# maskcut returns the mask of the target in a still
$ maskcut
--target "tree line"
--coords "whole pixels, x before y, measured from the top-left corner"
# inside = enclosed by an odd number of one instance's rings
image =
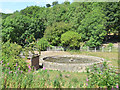
[[[2,41],[3,43],[8,41],[9,39],[11,43],[12,42],[16,42],[18,44],[23,46],[37,40],[38,39],[44,40],[43,43],[47,41],[50,45],[57,46],[61,46],[74,48],[78,48],[83,44],[90,47],[99,47],[102,43],[108,39],[108,34],[111,33],[116,34],[120,34],[120,7],[119,9],[120,3],[116,2],[75,2],[71,3],[67,1],[60,4],[57,2],[53,2],[52,5],[46,3],[46,7],[34,6],[30,6],[20,11],[15,11],[14,13],[6,15],[7,14],[2,13]]]

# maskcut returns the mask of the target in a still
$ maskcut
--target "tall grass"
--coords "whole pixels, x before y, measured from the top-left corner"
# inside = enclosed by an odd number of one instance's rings
[[[19,67],[16,67],[16,71],[11,71],[8,66],[8,68],[5,69],[2,73],[2,88],[89,88],[91,84],[88,83],[88,79],[87,81],[85,77],[81,82],[81,78],[80,80],[81,77],[82,79],[81,74],[83,73],[73,72],[75,73],[68,72],[54,71],[45,69],[45,68],[37,70],[39,71],[33,70],[31,68],[30,72],[28,69],[28,72],[21,72],[21,70],[19,70]],[[78,78],[76,75],[80,76],[80,78]],[[103,77],[105,76],[101,77],[104,78],[106,81],[107,79]],[[105,87],[107,86],[103,84],[104,88]],[[111,74],[106,74],[106,76],[109,75]],[[30,67],[28,68],[30,69]],[[52,72],[52,76],[51,74]],[[92,73],[91,75],[93,75]],[[90,76],[90,73],[89,74]]]
[[[15,71],[11,71],[9,67],[7,67],[2,73],[2,78],[1,82],[2,84],[2,88],[69,88],[67,87],[71,88],[74,87],[72,88],[82,87],[81,82],[80,84],[81,80],[82,79],[79,79],[75,76],[73,75],[77,74],[75,75],[80,75],[80,73],[74,73],[67,72],[63,71],[65,72],[58,71],[48,70],[44,68],[43,69],[39,69],[38,71],[30,69],[30,67],[27,68],[29,68],[28,72],[21,72],[23,71],[19,70],[19,66],[18,68],[17,66]],[[70,75],[71,73],[71,77]]]

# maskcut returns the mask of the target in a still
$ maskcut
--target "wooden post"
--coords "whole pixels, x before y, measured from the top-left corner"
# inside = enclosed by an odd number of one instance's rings
[[[39,55],[32,57],[31,62],[31,66],[34,66],[34,68],[39,69]]]

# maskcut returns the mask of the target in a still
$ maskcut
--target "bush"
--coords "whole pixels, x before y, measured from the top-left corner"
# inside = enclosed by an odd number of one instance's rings
[[[71,31],[67,31],[66,33],[62,34],[61,38],[61,42],[64,47],[70,46],[68,47],[73,48],[80,47],[81,35],[75,32]]]
[[[117,86],[119,82],[118,81],[118,74],[116,74],[115,70],[112,68],[108,67],[106,61],[105,63],[104,61],[103,66],[102,68],[98,68],[97,65],[94,65],[93,69],[91,71],[88,67],[87,69],[87,73],[88,77],[87,81],[89,81],[87,83],[88,87],[93,88],[91,87],[96,88],[94,87],[99,88],[104,88],[105,87],[110,88],[114,87],[112,88],[116,88],[116,86]]]
[[[24,60],[20,57],[19,57],[21,50],[22,52],[22,47],[21,46],[16,44],[17,43],[10,43],[8,40],[6,43],[2,44],[2,61],[1,62],[4,67],[3,66],[3,70],[5,70],[7,68],[11,69],[13,72],[16,68],[17,65],[21,70],[25,71],[27,67],[27,63],[24,61],[26,60]]]
[[[41,51],[42,51],[46,50],[49,45],[48,41],[44,38],[42,38],[36,43],[36,47]]]
[[[111,43],[109,43],[108,47],[113,47],[113,44]]]

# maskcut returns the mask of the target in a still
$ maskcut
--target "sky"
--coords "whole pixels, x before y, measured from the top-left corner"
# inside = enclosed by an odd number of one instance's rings
[[[12,13],[16,11],[16,10],[19,11],[26,8],[28,6],[36,6],[34,5],[39,6],[43,6],[41,7],[46,6],[47,3],[48,5],[48,3],[52,5],[52,2],[55,1],[57,1],[55,0],[0,0],[0,12],[5,13]],[[84,2],[86,0],[68,0],[66,1],[70,1],[72,4],[73,1],[78,2],[79,1],[80,3],[80,1]],[[57,0],[58,2],[60,4],[64,2],[65,1],[67,0],[58,0]],[[102,2],[100,1],[104,2],[105,0],[93,0],[93,3],[95,1],[99,2],[98,1]],[[114,1],[112,2],[116,1],[120,1],[120,0],[108,0],[106,1],[111,1],[109,2]],[[87,0],[91,2],[92,0]]]
[[[53,1],[56,1],[54,0],[0,0],[0,12],[5,13],[12,13],[16,11],[16,10],[19,11],[26,8],[28,6],[36,6],[34,5],[38,6],[42,6],[42,7],[49,3],[50,4],[52,4]],[[60,5],[62,3],[66,0],[57,0]],[[73,2],[73,0],[69,0],[67,1]]]

